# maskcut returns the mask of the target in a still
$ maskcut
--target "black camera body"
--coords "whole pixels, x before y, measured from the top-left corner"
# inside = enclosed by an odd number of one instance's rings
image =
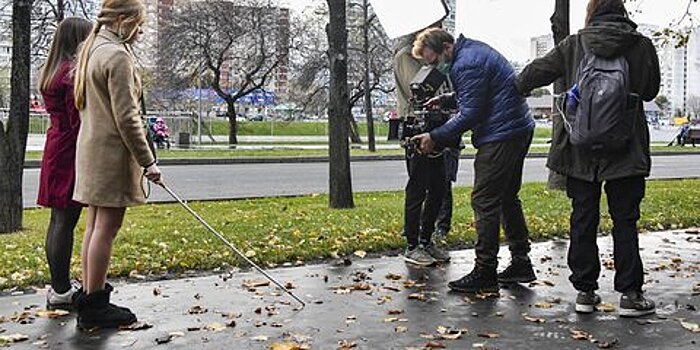
[[[414,77],[410,83],[411,97],[410,101],[411,105],[411,114],[407,116],[401,125],[399,132],[402,147],[406,148],[409,155],[413,155],[417,153],[417,144],[409,141],[411,137],[428,132],[446,123],[450,115],[441,111],[440,109],[431,109],[425,106],[428,101],[437,95],[438,90],[446,81],[447,77],[433,66],[423,66]],[[445,146],[438,146],[433,153],[440,153]]]

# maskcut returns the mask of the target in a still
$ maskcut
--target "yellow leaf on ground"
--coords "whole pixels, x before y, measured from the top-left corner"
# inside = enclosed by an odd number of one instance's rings
[[[365,258],[367,254],[366,252],[362,250],[359,250],[354,252],[354,255],[360,258]]]
[[[37,317],[41,317],[52,318],[52,319],[62,317],[70,314],[70,312],[65,310],[58,309],[56,310],[37,310],[35,314]]]

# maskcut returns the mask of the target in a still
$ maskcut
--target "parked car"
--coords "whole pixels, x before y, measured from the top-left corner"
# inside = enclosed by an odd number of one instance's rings
[[[264,116],[265,115],[259,114],[252,116],[247,119],[250,121],[263,121],[265,119]]]

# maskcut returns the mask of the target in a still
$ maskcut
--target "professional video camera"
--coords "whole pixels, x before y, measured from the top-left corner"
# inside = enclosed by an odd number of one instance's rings
[[[438,89],[445,83],[446,79],[445,75],[432,66],[423,66],[414,77],[410,84],[411,95],[411,114],[407,116],[405,120],[402,124],[399,131],[402,147],[407,149],[409,156],[416,154],[417,148],[417,143],[410,142],[410,138],[416,135],[428,132],[444,124],[449,118],[449,114],[444,112],[439,109],[430,109],[424,104],[437,94]],[[434,152],[441,152],[444,146],[437,146]]]

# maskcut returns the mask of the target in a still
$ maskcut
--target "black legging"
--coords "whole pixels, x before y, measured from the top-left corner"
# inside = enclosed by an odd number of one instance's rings
[[[71,288],[70,279],[70,264],[72,255],[74,236],[74,230],[80,217],[82,207],[71,207],[64,209],[51,208],[51,217],[46,238],[45,248],[51,276],[51,287],[58,293],[65,293]]]

